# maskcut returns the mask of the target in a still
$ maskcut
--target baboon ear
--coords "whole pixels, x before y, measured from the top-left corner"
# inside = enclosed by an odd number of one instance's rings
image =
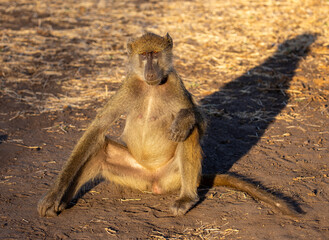
[[[129,38],[127,44],[127,49],[128,55],[131,55],[133,51],[133,49],[132,44],[134,40],[132,39],[134,38]]]
[[[173,41],[170,35],[169,34],[168,32],[165,37],[164,37],[168,44],[168,46],[172,48],[173,46]]]

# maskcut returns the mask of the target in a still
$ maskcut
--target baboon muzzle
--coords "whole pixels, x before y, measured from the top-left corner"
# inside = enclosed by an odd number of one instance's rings
[[[147,56],[147,60],[146,62],[144,76],[147,83],[147,84],[152,85],[156,85],[160,83],[161,79],[159,79],[158,75],[153,65],[153,58],[151,53],[148,53]]]

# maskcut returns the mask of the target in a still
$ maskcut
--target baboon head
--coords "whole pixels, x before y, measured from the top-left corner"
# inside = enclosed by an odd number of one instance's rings
[[[157,35],[152,33],[146,33],[138,38],[129,40],[127,46],[128,53],[130,65],[129,73],[137,74],[141,80],[145,81],[148,85],[158,85],[164,83],[168,74],[172,68],[172,53],[173,43],[172,39],[168,33],[163,37]]]

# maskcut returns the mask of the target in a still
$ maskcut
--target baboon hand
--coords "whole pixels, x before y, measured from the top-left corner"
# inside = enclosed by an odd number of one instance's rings
[[[174,122],[171,127],[170,130],[170,135],[169,139],[175,142],[181,142],[185,141],[191,132],[193,125],[189,126],[179,126],[184,124],[179,124]]]
[[[194,117],[188,109],[184,109],[180,110],[177,116],[174,120],[170,128],[170,135],[169,139],[176,142],[181,142],[185,141],[190,134],[193,128],[195,123],[195,119]]]
[[[65,207],[62,203],[61,205],[61,200],[56,194],[49,191],[39,200],[37,208],[38,210],[39,215],[42,217],[53,217],[58,215],[58,213],[62,211]]]
[[[170,209],[172,213],[176,216],[184,215],[188,210],[189,210],[198,202],[199,198],[197,197],[193,199],[192,199],[188,197],[183,197],[178,199],[177,199],[171,207]]]

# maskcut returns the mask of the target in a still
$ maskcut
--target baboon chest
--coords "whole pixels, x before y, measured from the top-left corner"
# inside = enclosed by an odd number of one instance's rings
[[[175,150],[176,144],[169,140],[169,130],[173,120],[174,115],[172,111],[168,111],[168,106],[155,97],[148,97],[148,98],[136,105],[136,107],[128,114],[125,129],[122,138],[126,143],[132,155],[140,162],[148,163],[146,162],[159,162],[159,164],[169,160],[173,155]]]
[[[146,100],[145,103],[134,113],[137,115],[135,121],[136,119],[136,123],[143,125],[144,124],[158,124],[161,120],[163,121],[166,116],[163,110],[163,107],[156,104],[154,99],[151,98],[151,99]]]
[[[154,97],[149,97],[143,101],[140,105],[135,108],[128,117],[129,124],[134,125],[134,127],[140,129],[141,133],[143,133],[156,128],[157,132],[162,130],[162,128],[168,127],[173,118],[172,114],[170,112],[163,102],[164,101],[160,101]]]

